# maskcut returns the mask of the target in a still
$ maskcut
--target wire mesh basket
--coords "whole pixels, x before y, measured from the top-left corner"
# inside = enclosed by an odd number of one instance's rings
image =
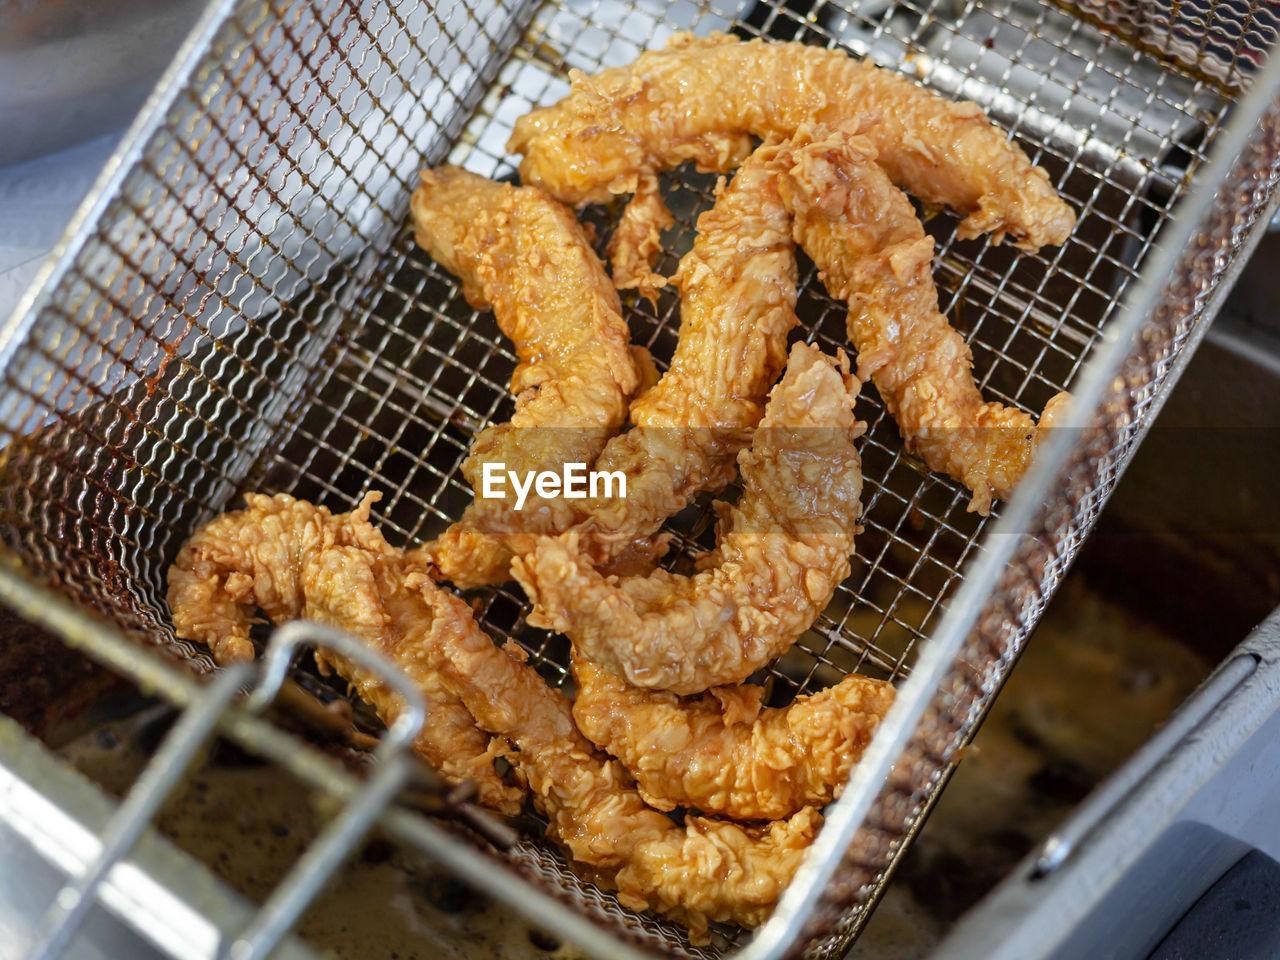
[[[18,311],[0,331],[0,522],[8,552],[70,604],[104,617],[157,654],[211,672],[209,653],[174,637],[163,600],[167,567],[193,529],[250,490],[284,491],[345,510],[367,489],[385,493],[373,516],[394,543],[418,543],[445,529],[472,497],[458,469],[475,431],[510,414],[506,384],[516,359],[490,316],[470,310],[456,282],[412,243],[407,204],[419,168],[448,160],[500,179],[515,171],[503,148],[515,118],[568,92],[567,71],[623,64],[684,28],[838,46],[906,73],[944,94],[978,101],[1049,174],[1080,219],[1067,244],[1031,256],[982,240],[958,240],[946,214],[930,218],[941,306],[970,343],[985,396],[1033,410],[1062,388],[1077,394],[1070,429],[1056,430],[1014,500],[986,519],[966,512],[967,491],[904,453],[894,423],[869,389],[858,411],[871,426],[863,443],[865,519],[852,574],[796,649],[770,667],[770,697],[778,703],[856,670],[898,682],[899,698],[771,921],[755,936],[715,929],[710,947],[692,947],[678,926],[631,912],[574,875],[552,846],[528,840],[514,849],[526,877],[568,899],[606,931],[655,950],[711,957],[742,947],[748,955],[838,956],[855,935],[1104,503],[1147,424],[1280,196],[1280,73],[1263,62],[1276,37],[1276,6],[1263,0],[1054,5],[1025,0],[836,3],[826,0],[468,0],[450,5],[376,0],[212,3]],[[476,591],[481,622],[496,640],[516,639],[551,684],[566,681],[567,641],[526,625],[526,600],[510,586]],[[677,224],[658,269],[670,273],[712,197],[710,178],[681,169],[664,180]],[[846,345],[843,315],[802,258],[801,335],[829,350]],[[628,308],[634,338],[663,362],[673,350],[679,307],[671,292]],[[703,546],[715,516],[706,504],[675,522],[672,562]]]

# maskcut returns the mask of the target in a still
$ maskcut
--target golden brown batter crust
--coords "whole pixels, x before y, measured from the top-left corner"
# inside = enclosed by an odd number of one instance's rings
[[[379,495],[371,494],[351,513],[339,514],[286,495],[247,494],[247,508],[221,515],[198,530],[181,550],[168,575],[168,601],[177,635],[208,645],[219,664],[254,658],[249,632],[255,609],[261,609],[274,624],[305,618],[344,629],[390,659],[423,691],[427,716],[414,748],[451,782],[475,781],[480,802],[510,815],[520,811],[524,790],[503,782],[494,771],[494,759],[511,753],[504,740],[480,733],[465,706],[442,686],[439,674],[421,651],[432,648],[444,623],[435,619],[418,594],[405,588],[404,581],[413,567],[369,522],[369,508]],[[342,658],[321,652],[316,654],[319,663],[333,666],[390,725],[401,710],[400,700],[373,675]]]
[[[847,358],[832,359],[809,345],[795,344],[782,381],[775,387],[750,449],[738,457],[744,491],[737,506],[723,506],[717,549],[699,561],[701,572],[689,578],[660,569],[644,577],[606,578],[583,552],[576,533],[540,540],[532,553],[514,561],[512,572],[535,605],[528,622],[566,633],[582,656],[639,686],[687,694],[741,681],[791,645],[828,603],[837,585],[847,576],[860,511],[861,471],[854,440],[863,430],[851,411],[860,384],[847,374]]]
[[[972,357],[965,341],[940,312],[932,272],[933,240],[925,233],[907,197],[895,187],[877,162],[876,148],[868,138],[843,129],[818,129],[812,133],[817,149],[810,150],[778,181],[782,197],[795,218],[795,238],[814,262],[830,295],[848,302],[848,335],[857,351],[858,377],[872,380],[898,425],[908,449],[920,455],[931,467],[960,481],[973,493],[969,509],[986,515],[993,498],[1008,498],[1025,472],[1041,434],[1028,413],[983,399],[972,377]],[[1041,423],[1043,428],[1069,397],[1064,392],[1050,400]]]
[[[777,181],[805,146],[765,145],[750,156],[727,186],[721,183],[714,206],[700,216],[694,247],[681,261],[676,280],[682,298],[679,340],[669,368],[656,384],[631,403],[631,431],[611,438],[596,464],[596,470],[621,471],[627,476],[627,498],[591,498],[581,504],[575,529],[597,563],[609,560],[630,549],[643,553],[643,545],[668,518],[687,506],[700,491],[721,489],[734,477],[735,459],[763,414],[765,398],[786,362],[786,336],[795,327],[796,273],[792,220],[778,193]]]
[[[688,925],[693,942],[705,941],[708,920],[754,927],[767,918],[821,824],[821,815],[807,806],[789,819],[752,827],[687,814],[681,826],[645,803],[618,762],[601,756],[576,728],[568,698],[547,686],[513,644],[499,650],[479,629],[464,602],[412,577],[409,585],[432,590],[438,618],[452,618],[455,628],[442,632],[442,671],[453,692],[469,707],[481,729],[509,739],[536,806],[548,817],[550,833],[563,845],[574,863],[596,882],[616,890],[620,902],[629,907],[663,912]]]
[[[839,124],[862,114],[879,119],[867,132],[891,181],[925,201],[947,206],[966,217],[958,231],[962,238],[990,232],[1028,250],[1066,241],[1076,216],[1056,193],[1043,169],[1033,166],[1024,153],[971,102],[950,102],[899,74],[850,58],[841,51],[802,44],[739,40],[719,33],[701,39],[686,33],[674,36],[665,49],[643,53],[633,64],[589,76],[571,72],[572,93],[555,105],[533,111],[518,121],[507,149],[524,155],[520,177],[569,203],[605,202],[613,195],[635,192],[640,176],[694,160],[702,170],[728,171],[750,152],[750,135],[779,140],[793,135],[803,124]]]
[[[485,428],[476,438],[461,470],[479,495],[483,464],[501,462],[519,475],[559,469],[567,462],[593,463],[608,439],[626,419],[628,401],[640,382],[618,296],[573,213],[537,189],[496,183],[455,167],[424,171],[411,201],[417,240],[442,266],[462,279],[466,296],[474,307],[491,306],[500,328],[512,341],[519,360],[510,385],[518,404],[510,422]],[[444,576],[463,588],[507,580],[512,554],[526,548],[537,534],[562,531],[572,522],[572,505],[562,498],[544,499],[532,496],[519,512],[511,500],[477,497],[462,518],[428,547],[422,556],[437,565]]]
[[[663,199],[657,175],[646,171],[638,177],[634,195],[625,208],[619,222],[609,240],[607,252],[609,256],[614,284],[618,290],[637,289],[641,295],[656,303],[659,289],[667,285],[667,279],[653,272],[652,266],[661,250],[661,231],[672,226],[675,222]]]
[[[569,700],[546,685],[515,646],[500,650],[480,628],[466,602],[436,586],[418,564],[388,545],[367,519],[372,494],[354,512],[340,515],[285,495],[248,495],[249,508],[221,516],[195,533],[170,572],[169,600],[179,635],[210,644],[222,662],[254,655],[248,637],[251,610],[258,605],[277,622],[304,617],[342,628],[392,660],[424,692],[428,717],[415,747],[451,780],[475,779],[481,802],[510,814],[518,811],[525,793],[495,777],[492,760],[503,755],[528,787],[535,805],[550,819],[550,833],[592,880],[615,890],[625,906],[664,912],[689,926],[693,940],[704,940],[709,920],[755,926],[764,921],[816,833],[822,817],[807,807],[787,820],[753,828],[689,815],[681,826],[645,803],[622,767],[599,753],[575,728]],[[400,703],[377,679],[339,657],[322,652],[316,656],[349,680],[387,723],[393,722]]]
[[[854,763],[859,759],[895,695],[891,684],[855,674],[818,693],[799,697],[786,708],[762,708],[763,687],[748,684],[715,688],[693,699],[639,688],[576,656],[572,665],[576,688],[572,715],[585,737],[619,760],[634,778],[645,801],[664,811],[680,806],[743,820],[781,819],[808,805],[823,806],[838,795]]]

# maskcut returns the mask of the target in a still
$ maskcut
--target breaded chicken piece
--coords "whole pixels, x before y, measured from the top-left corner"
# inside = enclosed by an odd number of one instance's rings
[[[623,768],[598,753],[574,726],[569,700],[546,685],[515,647],[501,650],[480,630],[467,603],[435,586],[421,566],[387,544],[368,521],[369,495],[353,513],[339,515],[287,496],[248,495],[249,509],[221,516],[195,534],[170,572],[169,600],[179,635],[208,643],[223,662],[254,655],[248,636],[249,610],[258,605],[276,621],[306,617],[344,629],[390,659],[424,693],[428,716],[416,746],[450,779],[473,779],[480,785],[480,801],[508,813],[518,809],[524,793],[496,779],[492,759],[503,755],[530,789],[535,805],[550,819],[550,830],[580,870],[617,891],[625,906],[664,912],[689,925],[693,939],[705,939],[708,920],[755,926],[766,918],[821,824],[819,813],[807,807],[787,821],[754,828],[690,816],[682,827],[643,802]],[[400,703],[379,681],[340,658],[322,652],[317,656],[349,679],[387,722],[394,722]]]
[[[932,272],[933,241],[924,231],[910,203],[878,165],[876,148],[868,138],[843,129],[813,130],[814,145],[778,181],[782,197],[795,218],[795,239],[813,260],[830,295],[848,302],[848,333],[857,353],[858,377],[873,382],[897,423],[908,449],[922,457],[931,468],[952,476],[973,492],[968,509],[986,515],[994,498],[1008,498],[1028,467],[1041,434],[1030,414],[983,399],[972,377],[972,356],[965,341],[940,312]],[[1040,425],[1045,427],[1070,397],[1062,392],[1049,401]]]
[[[627,478],[627,496],[583,500],[575,529],[595,562],[602,563],[629,549],[638,553],[665,520],[687,506],[701,490],[720,490],[733,478],[735,457],[750,442],[751,430],[762,417],[766,395],[786,362],[786,338],[797,322],[795,314],[797,272],[791,222],[777,189],[777,179],[805,149],[787,144],[762,146],[745,162],[728,185],[720,184],[714,206],[699,217],[694,247],[682,258],[676,278],[682,299],[679,340],[669,368],[655,386],[633,401],[630,414],[633,429],[610,440],[593,469],[622,472]]]
[[[199,529],[181,550],[168,575],[168,601],[177,635],[206,644],[221,664],[255,657],[249,634],[254,608],[260,608],[274,624],[305,618],[344,629],[396,664],[423,693],[427,716],[414,748],[450,782],[474,781],[480,802],[509,815],[520,811],[524,796],[522,788],[505,783],[494,770],[494,760],[511,755],[506,741],[481,732],[464,705],[441,685],[440,677],[422,651],[432,649],[446,623],[435,620],[417,592],[405,589],[404,582],[413,566],[369,523],[369,508],[380,496],[370,493],[354,511],[341,515],[286,495],[247,494],[247,509],[224,514]],[[317,662],[334,667],[390,726],[401,711],[401,699],[373,675],[342,658],[318,650]]]
[[[609,240],[607,251],[610,261],[614,285],[618,290],[637,289],[640,294],[656,304],[659,289],[667,285],[667,279],[653,272],[652,266],[661,250],[661,231],[672,226],[675,222],[663,199],[657,175],[646,171],[638,177],[633,198],[627,205],[619,222]]]
[[[557,104],[533,111],[517,122],[507,149],[525,155],[520,170],[523,182],[539,186],[568,203],[606,202],[612,195],[634,192],[641,176],[694,160],[702,170],[727,171],[743,159],[751,147],[742,134],[778,139],[791,136],[805,123],[837,124],[859,115],[877,116],[879,124],[867,131],[891,180],[926,202],[944,205],[965,216],[958,233],[965,238],[989,232],[1027,250],[1066,241],[1076,217],[1055,191],[1045,171],[1032,165],[1024,153],[971,102],[950,102],[897,73],[852,59],[840,51],[793,42],[742,41],[719,33],[701,39],[685,33],[674,36],[665,49],[643,53],[633,64],[588,76],[571,71],[572,92]]]
[[[645,803],[618,762],[602,757],[576,728],[568,698],[547,686],[512,643],[501,650],[480,630],[463,602],[434,588],[423,577],[409,582],[431,591],[437,619],[451,619],[455,627],[442,633],[443,676],[483,730],[508,738],[516,749],[516,763],[528,782],[535,805],[548,818],[550,834],[562,844],[575,866],[599,884],[616,889],[619,901],[632,909],[664,912],[688,926],[693,942],[705,942],[708,920],[754,927],[765,920],[816,834],[822,818],[812,807],[805,807],[789,819],[751,828],[687,814],[681,826]]]
[[[577,656],[571,662],[576,686],[572,715],[583,734],[597,746],[617,758],[633,777],[644,800],[663,811],[680,806],[741,820],[773,820],[787,817],[806,805],[823,806],[840,793],[854,763],[859,759],[895,695],[892,684],[855,674],[818,693],[799,697],[786,708],[762,708],[763,687],[747,684],[713,688],[695,699],[638,688]]]
[[[646,577],[606,577],[592,566],[575,533],[540,540],[532,553],[516,559],[511,570],[535,605],[528,622],[568,634],[580,655],[641,687],[689,694],[740,681],[791,646],[828,603],[837,585],[847,576],[860,511],[861,471],[854,440],[864,430],[851,411],[860,384],[847,374],[847,358],[831,359],[810,345],[795,344],[781,382],[774,389],[751,446],[737,457],[744,490],[737,506],[722,506],[717,550],[700,559],[701,572],[690,578],[659,569]]]
[[[572,521],[572,505],[561,498],[544,499],[532,493],[519,512],[509,483],[505,500],[480,498],[483,464],[500,462],[520,476],[561,469],[565,463],[593,464],[608,439],[626,419],[628,402],[640,383],[618,297],[581,226],[569,210],[537,189],[496,183],[453,166],[424,171],[411,202],[417,240],[443,267],[461,278],[466,299],[477,308],[491,306],[500,329],[512,340],[519,362],[509,387],[518,399],[511,421],[485,429],[475,439],[461,471],[478,495],[459,521],[426,548],[425,556],[460,588],[507,580],[512,551],[530,547],[535,534],[563,531]]]

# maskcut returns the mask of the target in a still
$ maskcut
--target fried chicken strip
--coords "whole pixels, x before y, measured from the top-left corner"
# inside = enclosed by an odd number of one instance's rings
[[[481,732],[463,704],[445,688],[424,650],[432,650],[449,622],[433,620],[418,594],[403,585],[412,566],[369,522],[369,508],[379,495],[370,493],[354,511],[341,515],[286,495],[247,494],[247,509],[224,514],[199,529],[181,550],[168,575],[168,600],[177,636],[206,644],[221,664],[255,657],[249,635],[253,609],[260,608],[274,624],[304,618],[344,629],[387,657],[423,692],[427,716],[414,748],[451,782],[474,781],[480,802],[509,815],[520,811],[524,790],[504,782],[493,769],[496,757],[511,757],[506,741]],[[338,670],[389,726],[402,710],[401,699],[372,674],[338,656],[317,651],[317,661]]]
[[[463,517],[427,548],[424,556],[438,566],[443,575],[462,588],[507,580],[512,551],[531,545],[535,534],[563,531],[572,521],[572,506],[561,498],[546,499],[532,493],[521,511],[514,508],[514,498],[480,498],[483,464],[500,463],[520,476],[561,469],[564,463],[593,464],[607,440],[626,419],[628,401],[640,382],[616,292],[572,212],[537,189],[496,183],[453,166],[423,172],[411,202],[417,241],[445,268],[461,278],[467,300],[477,308],[491,306],[500,328],[512,341],[519,360],[510,387],[518,401],[511,421],[485,429],[476,438],[461,471],[478,495]]]
[[[699,217],[695,245],[681,261],[676,279],[682,298],[681,328],[671,365],[655,386],[631,403],[632,429],[609,440],[594,469],[621,472],[627,477],[627,497],[584,500],[575,529],[596,563],[602,563],[629,549],[643,553],[642,545],[667,519],[688,505],[701,490],[723,488],[734,476],[734,460],[762,416],[766,395],[786,362],[786,336],[794,328],[797,274],[791,219],[777,190],[777,179],[805,148],[788,144],[762,146],[743,164],[727,187],[721,183],[714,206]]]
[[[643,296],[656,303],[658,292],[669,281],[653,271],[652,266],[661,250],[661,231],[673,226],[674,220],[663,199],[657,175],[647,171],[638,177],[634,194],[609,240],[607,252],[610,258],[614,285],[618,290],[635,289]]]
[[[638,686],[693,695],[714,686],[739,682],[788,648],[828,603],[837,585],[847,576],[860,507],[861,471],[854,440],[864,429],[851,412],[859,383],[847,375],[848,359],[826,357],[813,346],[795,344],[782,380],[774,389],[751,446],[737,457],[745,491],[735,507],[722,506],[717,550],[700,559],[701,572],[690,578],[659,569],[646,577],[607,578],[593,567],[575,532],[539,541],[533,552],[515,561],[511,570],[535,605],[528,622],[567,633],[582,656]]]
[[[617,758],[633,777],[644,800],[663,811],[682,806],[743,820],[774,820],[786,817],[807,805],[822,806],[838,796],[854,763],[859,759],[894,697],[893,686],[855,673],[819,693],[799,697],[786,708],[762,708],[763,687],[748,684],[718,687],[694,699],[638,688],[577,656],[571,662],[576,686],[572,715],[583,734],[597,746]]]
[[[389,546],[367,519],[372,494],[352,513],[339,515],[287,496],[248,495],[249,508],[219,517],[196,533],[170,571],[169,600],[178,634],[210,644],[221,662],[253,656],[248,634],[250,609],[258,605],[276,622],[305,616],[344,629],[389,658],[424,692],[428,718],[416,745],[446,776],[476,780],[481,801],[509,813],[519,808],[523,793],[495,778],[491,760],[503,755],[528,782],[536,806],[550,819],[551,832],[579,867],[613,888],[626,906],[662,911],[689,925],[694,939],[705,938],[708,920],[755,926],[764,920],[821,824],[820,814],[808,807],[786,821],[755,828],[690,816],[682,827],[643,802],[623,768],[598,753],[574,726],[569,700],[546,685],[514,646],[502,651],[480,630],[467,603],[435,586],[419,563]],[[319,656],[352,681],[388,724],[394,721],[400,701],[377,680],[340,658],[322,652]]]
[[[1033,166],[1024,153],[971,102],[950,102],[896,73],[848,57],[843,52],[799,43],[742,42],[721,33],[700,39],[686,33],[674,36],[665,49],[643,53],[633,64],[590,76],[571,71],[572,93],[555,105],[533,111],[517,122],[507,149],[525,155],[520,170],[523,182],[538,185],[569,204],[607,201],[611,195],[634,192],[642,176],[692,160],[703,170],[728,171],[748,153],[741,134],[778,139],[791,136],[805,123],[835,124],[857,115],[875,115],[881,122],[869,131],[882,165],[893,182],[923,200],[949,207],[965,216],[958,233],[965,238],[989,232],[1027,250],[1065,242],[1074,224],[1074,213],[1056,194],[1044,169]]]
[[[857,351],[858,377],[872,381],[898,424],[906,445],[931,467],[962,482],[973,493],[968,509],[986,515],[994,498],[1007,498],[1025,473],[1041,434],[1030,414],[995,402],[984,402],[971,374],[972,358],[967,343],[940,312],[932,272],[933,241],[923,229],[907,197],[894,186],[876,161],[876,149],[869,139],[844,129],[813,131],[815,149],[809,150],[778,180],[779,191],[795,218],[795,239],[812,258],[830,295],[848,302],[848,334]],[[1063,392],[1048,402],[1040,426],[1047,426],[1069,397]]]
[[[424,576],[409,581],[429,594],[438,620],[450,619],[455,626],[441,633],[442,674],[483,730],[507,737],[517,749],[516,763],[528,781],[535,806],[549,818],[549,829],[579,869],[587,867],[593,879],[615,889],[625,907],[660,911],[688,925],[694,942],[705,941],[708,920],[756,927],[767,917],[819,828],[822,819],[813,807],[805,807],[789,819],[751,828],[688,814],[682,827],[646,804],[618,763],[601,756],[576,728],[568,698],[547,686],[513,644],[499,650],[479,629],[465,603],[432,587]]]

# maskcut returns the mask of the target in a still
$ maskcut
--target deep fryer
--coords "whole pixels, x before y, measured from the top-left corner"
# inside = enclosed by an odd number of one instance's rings
[[[407,544],[437,533],[470,498],[457,469],[475,428],[505,416],[512,355],[489,321],[466,308],[455,283],[414,247],[404,223],[416,169],[448,159],[490,176],[512,172],[503,145],[515,116],[564,93],[566,70],[626,62],[679,28],[831,43],[913,75],[940,92],[977,100],[1044,166],[1081,218],[1066,246],[1028,257],[984,241],[955,241],[946,217],[931,220],[942,306],[969,338],[986,395],[1033,409],[1064,386],[1077,394],[1071,428],[1057,431],[1015,498],[986,521],[965,512],[966,493],[904,454],[894,426],[874,400],[864,406],[867,521],[854,571],[829,610],[772,673],[781,696],[857,670],[898,680],[900,697],[774,917],[753,940],[725,929],[710,948],[690,947],[676,926],[633,914],[574,877],[551,847],[524,840],[505,856],[523,866],[511,904],[599,952],[619,955],[621,942],[691,954],[779,955],[800,945],[812,956],[838,956],[854,935],[967,741],[1275,205],[1280,139],[1276,65],[1263,62],[1275,35],[1274,9],[1264,3],[1082,5],[1071,10],[1034,3],[773,6],[769,4],[467,3],[454,6],[332,2],[211,4],[32,290],[0,333],[0,438],[4,443],[4,598],[179,703],[204,702],[207,726],[220,712],[169,659],[208,673],[208,654],[173,638],[162,599],[164,570],[193,528],[250,489],[283,490],[342,506],[375,487],[387,495],[375,515],[389,535]],[[519,592],[502,587],[478,593],[486,628],[523,644],[552,680],[564,680],[565,643],[527,626]],[[829,350],[844,343],[842,314],[809,275],[800,309],[805,335]],[[660,357],[670,354],[677,306],[670,297],[632,312],[634,335]],[[669,183],[681,246],[710,196],[710,179],[686,172]],[[486,851],[447,845],[450,864],[492,884],[512,875]],[[444,851],[445,835],[420,816],[396,810],[401,838]],[[677,525],[675,559],[697,548],[711,513]],[[349,799],[355,787],[314,757],[312,785]],[[366,796],[351,829],[368,823],[387,796]],[[241,733],[275,737],[245,715]],[[526,894],[532,881],[552,899]]]

